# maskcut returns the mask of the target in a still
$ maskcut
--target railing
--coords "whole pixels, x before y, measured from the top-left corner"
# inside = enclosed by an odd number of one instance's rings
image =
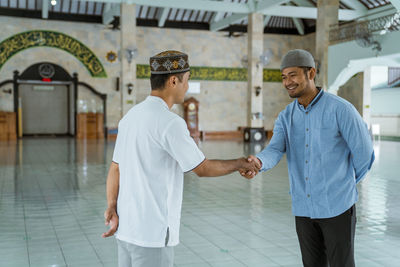
[[[400,68],[390,67],[388,69],[388,86],[391,86],[395,84],[399,83],[400,79]]]
[[[353,22],[344,24],[338,24],[332,25],[330,31],[329,36],[330,44],[340,43],[355,40],[359,38],[364,38],[378,32],[381,34],[384,34],[388,32],[396,31],[400,30],[400,12],[398,12],[393,14],[385,16],[370,20],[358,21]]]

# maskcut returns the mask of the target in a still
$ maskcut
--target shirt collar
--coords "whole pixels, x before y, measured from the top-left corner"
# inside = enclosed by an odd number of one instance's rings
[[[160,104],[167,108],[169,111],[169,108],[166,102],[161,98],[157,96],[148,95],[150,96],[146,97],[148,98],[146,99]]]
[[[315,98],[314,98],[310,104],[310,106],[312,106],[316,104],[322,96],[324,94],[324,90],[323,90],[319,87],[316,88],[320,91],[319,92]]]
[[[305,110],[309,110],[320,100],[324,93],[324,90],[321,89],[321,87],[317,87],[317,88],[319,91],[319,92],[316,96],[307,107],[306,109],[304,107],[304,106],[299,103],[297,99],[296,100],[297,104],[300,109]]]

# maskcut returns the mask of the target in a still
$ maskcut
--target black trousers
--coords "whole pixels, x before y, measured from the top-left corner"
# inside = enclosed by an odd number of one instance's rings
[[[354,242],[356,219],[356,210],[355,205],[340,215],[332,218],[320,219],[311,219],[308,217],[296,217],[296,229],[300,245],[302,255],[302,259],[304,267],[355,267],[354,256]]]

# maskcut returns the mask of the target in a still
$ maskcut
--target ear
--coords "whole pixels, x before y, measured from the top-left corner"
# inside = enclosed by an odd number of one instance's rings
[[[169,87],[175,87],[177,83],[177,79],[176,81],[177,77],[173,75],[169,77],[167,82],[168,82]]]
[[[309,80],[314,80],[314,79],[316,75],[316,69],[315,68],[311,68],[309,72],[309,78],[308,76]]]

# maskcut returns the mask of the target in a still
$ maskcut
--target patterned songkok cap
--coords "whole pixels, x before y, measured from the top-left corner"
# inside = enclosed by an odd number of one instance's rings
[[[179,73],[189,71],[190,69],[188,61],[188,55],[184,53],[178,51],[168,50],[170,51],[165,51],[158,54],[150,58],[150,62],[151,74],[164,74]]]

